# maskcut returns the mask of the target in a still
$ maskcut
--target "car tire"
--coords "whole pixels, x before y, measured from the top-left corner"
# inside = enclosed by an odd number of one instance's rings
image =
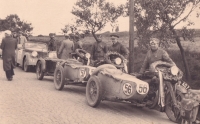
[[[94,76],[90,77],[90,78],[87,83],[86,90],[86,97],[88,105],[92,107],[97,107],[100,103],[102,99],[102,92],[103,92],[102,88],[102,84],[98,77],[97,76]]]
[[[43,62],[39,61],[36,66],[36,72],[37,78],[38,80],[42,80],[44,76],[44,72],[42,70],[42,63]]]
[[[56,68],[54,72],[54,85],[57,90],[62,90],[63,89],[65,84],[64,79],[63,70],[65,69],[61,66],[60,66],[56,67]]]
[[[23,64],[23,69],[26,73],[27,72],[30,70],[30,66],[28,65],[27,64],[27,59],[25,57]]]

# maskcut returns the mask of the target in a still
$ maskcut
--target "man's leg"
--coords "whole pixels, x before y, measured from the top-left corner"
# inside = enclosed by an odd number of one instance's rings
[[[12,79],[11,70],[7,70],[9,71],[6,71],[6,76],[9,81],[13,80]]]

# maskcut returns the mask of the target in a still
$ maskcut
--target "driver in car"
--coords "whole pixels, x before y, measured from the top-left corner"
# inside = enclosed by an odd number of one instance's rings
[[[149,66],[153,63],[157,61],[163,61],[168,63],[172,65],[173,66],[177,65],[173,62],[173,61],[169,56],[167,52],[164,50],[160,48],[159,47],[159,40],[156,38],[151,38],[150,41],[150,50],[148,51],[142,66],[139,72],[139,74],[143,74],[148,67],[149,69]]]

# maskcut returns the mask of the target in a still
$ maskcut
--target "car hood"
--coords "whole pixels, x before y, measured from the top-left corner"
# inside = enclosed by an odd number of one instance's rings
[[[42,49],[32,48],[25,48],[26,51],[31,51],[29,52],[34,51],[39,52],[43,52],[47,53],[48,51],[46,49]]]

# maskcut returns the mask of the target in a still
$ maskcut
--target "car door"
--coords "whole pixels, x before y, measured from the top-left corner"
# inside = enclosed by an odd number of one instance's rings
[[[18,49],[16,51],[16,62],[21,65],[22,65],[23,56],[23,52],[24,50],[21,45],[22,44],[18,44]]]

